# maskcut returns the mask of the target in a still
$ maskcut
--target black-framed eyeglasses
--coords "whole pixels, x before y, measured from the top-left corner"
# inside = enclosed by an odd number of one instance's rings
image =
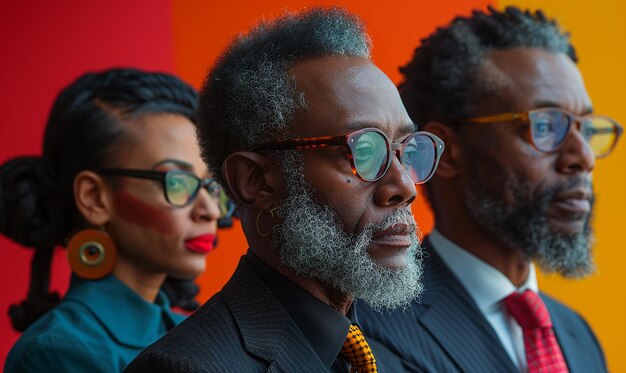
[[[176,207],[183,207],[189,205],[197,196],[201,188],[205,188],[209,194],[220,206],[220,211],[223,215],[227,209],[226,205],[227,199],[222,188],[214,178],[206,178],[202,179],[198,177],[193,173],[177,169],[164,172],[162,171],[130,169],[115,168],[97,169],[95,172],[104,176],[118,176],[138,178],[156,180],[161,182],[167,202]]]
[[[380,130],[376,128],[365,128],[345,135],[296,139],[260,144],[251,150],[256,152],[264,150],[296,150],[311,149],[329,146],[345,146],[348,150],[348,155],[352,168],[353,173],[362,180],[371,182],[379,180],[386,174],[393,160],[393,152],[397,156],[404,168],[415,184],[423,184],[431,178],[435,171],[444,148],[444,142],[433,134],[423,131],[412,133],[399,143],[394,143]]]
[[[520,119],[529,125],[529,135],[530,142],[535,148],[543,152],[549,153],[556,152],[563,144],[574,126],[580,131],[592,150],[596,158],[602,158],[608,156],[615,147],[623,131],[623,127],[609,117],[591,114],[580,116],[559,108],[541,108],[526,112],[512,113],[503,113],[494,115],[471,118],[461,121],[471,123],[487,123],[506,122]]]

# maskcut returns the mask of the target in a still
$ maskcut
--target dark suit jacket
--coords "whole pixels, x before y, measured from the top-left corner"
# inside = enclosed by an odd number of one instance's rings
[[[424,275],[425,292],[420,302],[413,302],[411,309],[380,313],[375,312],[360,302],[358,312],[366,337],[373,338],[385,345],[391,352],[400,356],[407,370],[418,372],[473,372],[488,373],[518,372],[493,329],[463,286],[440,258],[425,240]],[[552,318],[555,333],[571,373],[606,372],[606,365],[601,347],[588,325],[578,314],[545,294],[541,294]]]
[[[326,369],[300,330],[244,255],[240,261],[235,273],[221,291],[214,296],[191,316],[164,337],[146,349],[129,366],[125,372],[324,372]],[[400,361],[383,347],[374,342],[371,347],[378,361],[387,365],[381,367],[383,371],[394,372],[403,370]]]

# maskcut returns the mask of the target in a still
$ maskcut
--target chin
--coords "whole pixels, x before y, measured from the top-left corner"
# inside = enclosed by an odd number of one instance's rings
[[[372,261],[377,265],[383,268],[391,270],[401,270],[405,268],[407,264],[407,257],[410,247],[410,246],[373,243],[368,247],[368,253]]]
[[[550,231],[559,235],[566,236],[576,236],[582,234],[585,230],[586,223],[586,219],[579,219],[581,220],[561,221],[550,221]]]
[[[399,256],[393,256],[382,258],[373,259],[376,264],[381,267],[390,270],[394,271],[398,271],[404,269],[407,264],[407,260],[406,255],[401,255],[403,256],[397,255]]]
[[[177,272],[183,277],[196,277],[200,275],[205,272],[206,268],[206,263],[204,255],[201,260],[193,260],[189,261],[182,266],[179,267]]]

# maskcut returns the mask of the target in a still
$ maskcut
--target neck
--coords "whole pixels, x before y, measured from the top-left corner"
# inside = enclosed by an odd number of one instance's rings
[[[134,264],[132,264],[121,255],[118,255],[117,261],[112,274],[134,291],[145,300],[150,303],[154,302],[162,285],[165,280],[166,274],[164,273],[155,273],[140,269]]]
[[[258,210],[251,210],[243,208],[240,211],[240,219],[244,233],[252,250],[265,264],[286,277],[291,281],[342,314],[347,315],[349,309],[353,301],[353,297],[343,293],[336,289],[328,286],[313,278],[300,276],[297,275],[294,270],[283,265],[280,256],[280,250],[273,248],[272,239],[271,235],[267,236],[260,235],[255,224],[258,212]],[[277,224],[274,220],[268,225]]]
[[[280,264],[281,262],[278,250],[265,250],[255,247],[254,252],[262,261],[273,269],[289,279],[291,281],[342,314],[347,315],[348,311],[351,306],[353,301],[353,297],[338,290],[338,289],[330,287],[313,278],[300,276],[292,269]]]
[[[516,287],[521,286],[527,280],[529,273],[531,261],[524,255],[520,249],[511,247],[505,244],[490,232],[484,229],[469,217],[465,216],[465,219],[436,219],[435,227],[442,234],[457,245],[495,268],[505,275]]]

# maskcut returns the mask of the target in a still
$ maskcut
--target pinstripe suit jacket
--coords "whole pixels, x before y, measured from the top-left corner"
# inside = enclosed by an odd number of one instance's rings
[[[142,352],[128,367],[125,372],[294,372],[326,372],[326,369],[305,337],[245,256],[240,261],[235,273],[221,291],[214,296],[191,316],[161,339]],[[381,371],[392,372],[403,371],[402,365],[396,356],[391,354],[382,346],[374,342],[371,347],[378,361],[386,362]]]
[[[427,239],[425,245],[424,280],[425,292],[421,302],[414,302],[409,310],[390,311],[382,313],[374,312],[360,301],[358,311],[365,334],[369,339],[375,339],[401,358],[407,370],[417,372],[463,372],[498,373],[518,371],[509,357],[492,327],[480,311],[466,290],[436,253],[431,250]],[[545,294],[541,294],[552,318],[555,333],[571,373],[607,372],[606,365],[601,347],[588,325],[578,314]]]

